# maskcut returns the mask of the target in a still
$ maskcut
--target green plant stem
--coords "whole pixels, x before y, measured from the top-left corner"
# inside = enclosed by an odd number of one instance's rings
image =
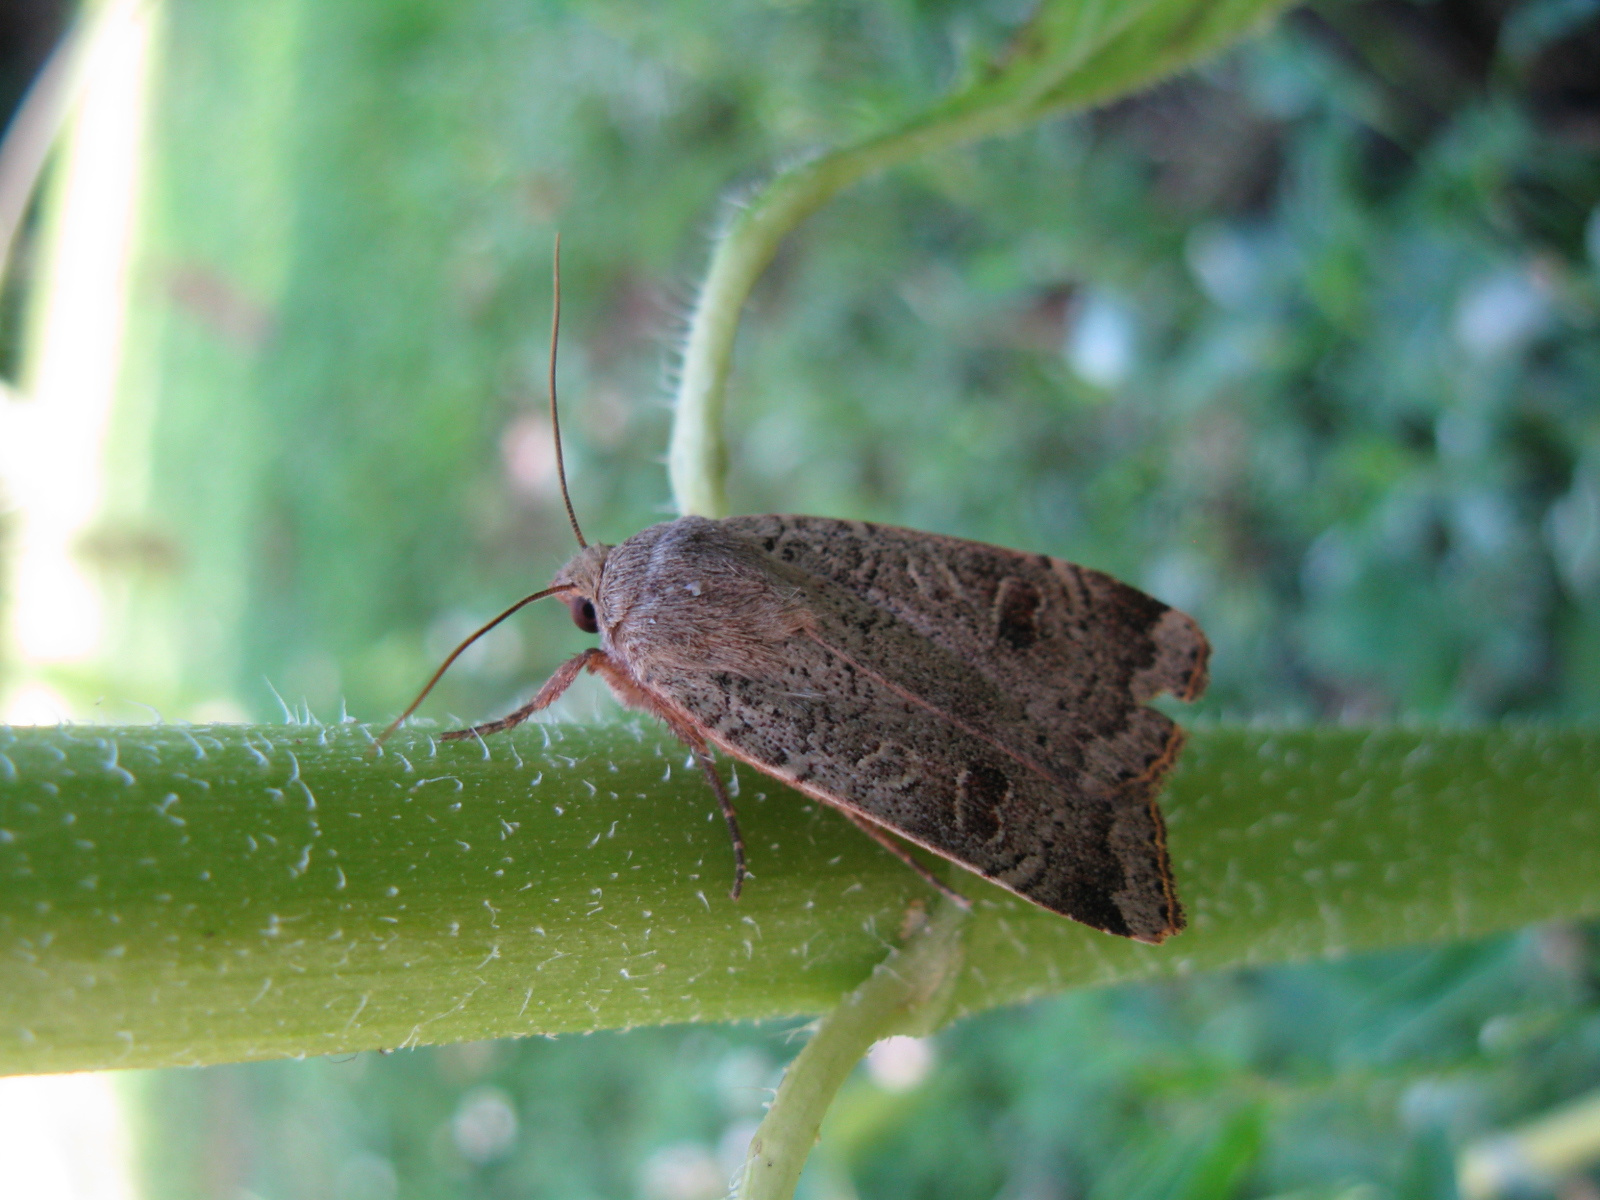
[[[691,319],[675,401],[675,416],[668,457],[669,474],[679,513],[717,517],[727,514],[724,415],[726,388],[740,316],[748,296],[785,237],[841,190],[870,175],[919,156],[1018,129],[1044,116],[1094,104],[1143,85],[1218,49],[1280,6],[1280,0],[1165,0],[1104,4],[1073,0],[1050,0],[1015,40],[1006,58],[982,71],[969,86],[895,127],[781,171],[734,216],[716,246]]]
[[[440,743],[407,729],[377,758],[356,726],[0,728],[0,1071],[11,1073],[218,1062],[513,1035],[823,1013],[868,975],[902,928],[909,905],[933,899],[925,884],[836,814],[742,767],[737,798],[754,873],[738,903],[728,899],[732,860],[715,802],[680,748],[651,726],[533,727],[481,743]],[[945,875],[974,901],[952,1016],[1071,987],[1465,937],[1600,909],[1600,732],[1525,728],[1459,731],[1221,728],[1195,730],[1164,799],[1177,878],[1192,927],[1159,948],[1108,937],[1038,909],[951,866]]]
[[[1491,1200],[1498,1196],[1520,1196],[1538,1192],[1559,1192],[1561,1182],[1577,1177],[1600,1160],[1600,1092],[1592,1091],[1514,1129],[1478,1138],[1464,1147],[1457,1157],[1457,1188],[1462,1200]]]
[[[961,934],[967,914],[958,906],[945,899],[932,919],[922,921],[910,934],[904,946],[892,951],[862,984],[847,995],[821,1020],[813,1037],[789,1065],[772,1104],[752,1140],[736,1193],[737,1200],[786,1200],[791,1196],[835,1094],[858,1062],[876,1041],[896,1033],[927,1033],[937,1026],[946,1009],[961,966]]]

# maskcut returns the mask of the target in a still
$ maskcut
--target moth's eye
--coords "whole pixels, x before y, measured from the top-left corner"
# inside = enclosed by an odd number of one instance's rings
[[[581,597],[574,597],[566,601],[573,620],[576,626],[587,633],[598,633],[599,629],[596,611],[593,604],[589,599]]]

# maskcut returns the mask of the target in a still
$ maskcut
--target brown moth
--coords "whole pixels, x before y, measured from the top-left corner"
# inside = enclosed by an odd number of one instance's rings
[[[561,595],[578,626],[601,640],[560,667],[530,702],[503,718],[443,736],[456,739],[511,729],[554,701],[584,671],[600,674],[623,705],[656,715],[694,752],[718,799],[734,844],[736,898],[745,874],[745,855],[733,806],[709,755],[718,750],[835,808],[943,891],[953,894],[890,835],[896,835],[988,878],[1029,901],[1106,932],[1156,944],[1185,927],[1170,868],[1157,794],[1184,741],[1179,727],[1143,702],[1164,691],[1191,700],[1206,686],[1209,644],[1193,619],[1098,571],[1046,556],[876,524],[803,516],[685,517],[648,528],[616,546],[586,544],[567,499],[568,515],[581,548],[545,590],[525,598],[463,643],[391,729],[408,716],[464,647],[529,601]],[[564,500],[567,490],[556,425],[557,461]],[[553,331],[550,411],[555,424]]]

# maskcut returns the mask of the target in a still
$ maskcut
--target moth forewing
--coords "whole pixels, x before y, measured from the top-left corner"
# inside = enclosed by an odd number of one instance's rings
[[[1204,643],[1158,647],[1150,634],[1171,610],[1104,576],[1051,560],[905,531],[804,518],[767,517],[714,522],[691,517],[646,531],[617,549],[611,562],[640,564],[602,592],[645,620],[643,639],[619,628],[614,642],[641,685],[690,717],[704,738],[735,756],[823,800],[896,832],[1044,906],[1110,932],[1156,942],[1182,927],[1154,796],[1182,738],[1169,719],[1134,702],[1131,681],[1162,677],[1187,688],[1203,667]],[[978,618],[1019,578],[1035,591],[1030,618],[1043,671],[1019,671],[1007,654],[970,653]],[[928,618],[926,606],[903,599],[896,614],[878,593],[906,563],[906,552],[933,553],[942,567],[923,561],[921,578],[937,581],[942,622],[930,637],[906,617]],[[711,588],[686,596],[685,581],[738,577],[737,596],[726,604]],[[707,637],[741,648],[738,656],[701,653]],[[1058,679],[1052,656],[1084,670],[1078,679]],[[831,575],[804,568],[835,566]]]

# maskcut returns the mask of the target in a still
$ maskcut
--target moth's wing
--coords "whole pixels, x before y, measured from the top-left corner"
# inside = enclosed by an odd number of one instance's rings
[[[1103,573],[1049,557],[904,529],[807,517],[765,516],[728,519],[721,524],[756,543],[777,562],[830,582],[876,610],[885,611],[983,676],[1023,710],[1023,721],[992,722],[987,731],[1019,751],[1039,756],[1065,776],[1080,776],[1090,791],[1122,790],[1149,804],[1159,830],[1155,799],[1182,743],[1182,733],[1171,721],[1142,704],[1163,690],[1191,700],[1205,688],[1210,645],[1192,618]]]
[[[1044,722],[1030,715],[1039,699],[1013,679],[995,679],[890,610],[823,576],[762,551],[763,575],[806,615],[763,654],[761,670],[706,666],[704,656],[676,654],[669,645],[630,655],[629,663],[640,683],[726,751],[836,806],[854,811],[1003,884],[1032,901],[1108,931],[1155,942],[1182,927],[1181,911],[1173,895],[1154,790],[1178,745],[1179,733],[1165,717],[1133,703],[1127,688],[1087,725],[1062,721],[1053,709]],[[650,609],[675,630],[674,643],[692,636],[696,611],[688,585],[654,589]],[[723,637],[738,633],[737,609],[723,605],[715,619]],[[705,567],[710,541],[676,555]],[[1117,688],[1099,688],[1088,696],[1117,695]],[[662,627],[651,620],[640,635]]]
[[[1063,732],[1097,729],[1132,705],[1167,691],[1186,701],[1205,689],[1210,645],[1192,618],[1101,572],[1050,557],[907,529],[814,517],[773,515],[727,518],[720,524],[751,539],[780,561],[829,580],[876,607],[882,608],[1026,701],[1034,720]]]
[[[791,569],[812,577],[821,641],[834,647],[806,668],[814,674],[847,654],[856,664],[831,683],[876,697],[853,717],[882,736],[846,771],[811,789],[1007,885],[1028,898],[1094,926],[1153,942],[1182,928],[1156,796],[1182,744],[1182,733],[1169,719],[1140,703],[1165,689],[1190,699],[1204,688],[1208,644],[1192,619],[1099,572],[1043,556],[912,531],[805,517],[745,517],[721,522]],[[903,753],[916,763],[916,801],[909,804],[871,766]],[[795,712],[768,699],[768,714],[806,737],[813,718],[840,739],[849,721]],[[724,748],[760,767],[782,750],[781,739],[766,738],[759,754],[740,753],[749,720],[734,719]],[[743,705],[760,709],[761,680],[734,684]],[[817,744],[803,769],[828,776],[827,746]],[[808,704],[814,709],[834,695],[819,685]],[[989,837],[972,840],[971,832],[989,828],[986,810],[998,821]]]
[[[975,709],[988,706],[999,721],[1021,716],[987,681],[918,637],[920,647],[905,644],[917,635],[879,623],[872,634],[918,660],[893,680],[876,667],[842,656],[827,644],[841,633],[832,613],[820,620],[820,638],[797,634],[783,643],[781,664],[753,677],[735,672],[637,668],[641,684],[688,717],[708,740],[735,757],[830,804],[854,812],[993,880],[1044,907],[1111,933],[1156,943],[1182,927],[1182,914],[1171,889],[1158,815],[1138,787],[1105,787],[1081,770],[1066,777],[1010,751],[970,720]],[[1131,719],[1153,745],[1164,741],[1164,718],[1152,713]],[[952,718],[942,710],[957,689],[972,703]]]

